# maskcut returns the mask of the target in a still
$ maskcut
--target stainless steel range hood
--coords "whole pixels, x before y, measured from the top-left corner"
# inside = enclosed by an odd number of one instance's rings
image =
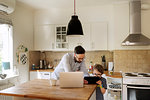
[[[130,33],[128,37],[122,42],[122,45],[127,46],[139,46],[150,45],[150,39],[143,35],[142,36],[141,29],[141,1],[139,0],[140,1],[135,0],[131,0],[133,1],[130,1],[130,6],[129,4],[130,8]]]

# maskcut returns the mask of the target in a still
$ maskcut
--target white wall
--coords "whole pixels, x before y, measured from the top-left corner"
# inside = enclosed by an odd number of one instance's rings
[[[19,45],[23,44],[24,46],[28,48],[28,50],[34,49],[33,48],[33,11],[32,9],[28,7],[23,7],[25,6],[17,2],[15,10],[16,11],[11,14],[11,18],[13,23],[13,43],[14,41],[13,45],[14,49],[13,48],[14,52],[13,50],[14,65],[16,65],[19,70],[20,75],[19,76],[19,82],[23,83],[24,82],[28,81],[29,75],[29,68],[28,63],[25,65],[18,64],[16,57],[16,51]]]

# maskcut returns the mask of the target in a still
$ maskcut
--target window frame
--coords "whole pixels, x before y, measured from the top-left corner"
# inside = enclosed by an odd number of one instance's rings
[[[13,75],[13,26],[8,24],[0,24],[0,27],[3,26],[1,27],[5,27],[9,30],[6,32],[8,37],[6,40],[2,40],[2,42],[7,41],[8,43],[7,44],[8,48],[7,51],[3,51],[2,48],[3,50],[3,43],[2,46],[0,49],[1,49],[0,54],[1,58],[0,59],[1,72],[0,73],[4,74],[8,74],[9,76]],[[10,69],[5,70],[2,66],[2,62],[10,62]],[[9,53],[7,55],[9,56],[5,57],[4,57],[2,53]],[[3,33],[1,34],[0,32],[1,36]]]

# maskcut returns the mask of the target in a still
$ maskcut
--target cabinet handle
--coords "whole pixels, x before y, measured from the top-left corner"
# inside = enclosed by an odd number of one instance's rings
[[[49,74],[43,74],[46,75],[51,75]]]
[[[127,86],[127,88],[140,89],[150,89],[150,87],[141,87],[131,86]]]

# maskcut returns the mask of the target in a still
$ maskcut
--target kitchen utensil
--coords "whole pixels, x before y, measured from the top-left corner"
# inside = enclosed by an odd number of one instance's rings
[[[113,62],[108,62],[108,71],[113,71]]]
[[[109,75],[112,75],[113,74],[113,70],[114,66],[113,67],[113,62],[108,62],[108,69]]]

